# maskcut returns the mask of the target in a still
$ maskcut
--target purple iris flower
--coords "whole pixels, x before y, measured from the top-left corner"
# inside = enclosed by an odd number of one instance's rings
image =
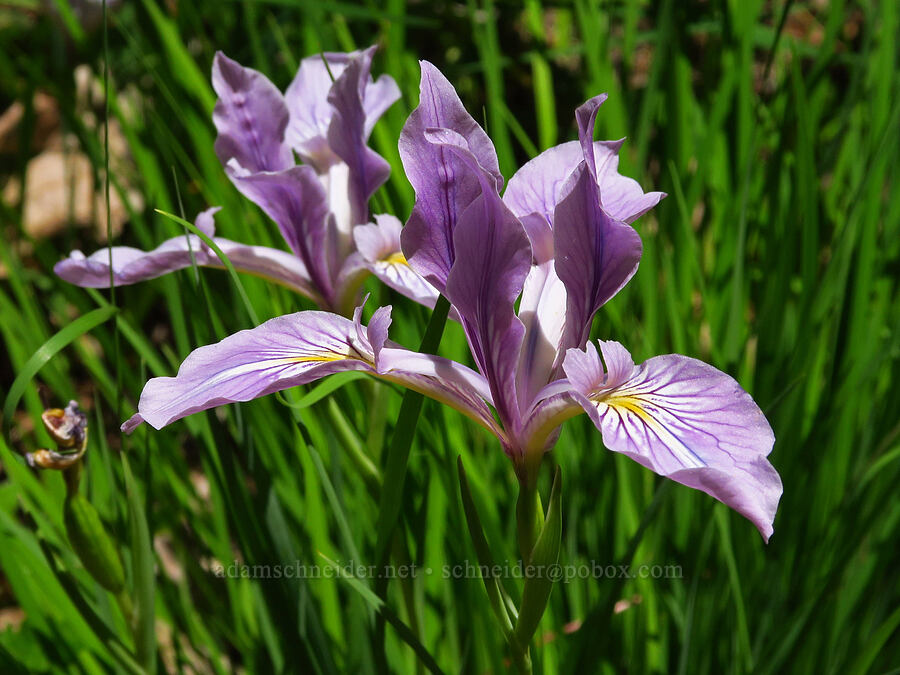
[[[619,142],[593,142],[594,120],[605,96],[594,97],[575,111],[580,139],[547,150],[515,173],[501,198],[502,178],[492,141],[465,110],[452,86],[433,65],[422,61],[420,103],[407,122],[400,140],[401,158],[418,200],[400,238],[409,266],[449,299],[466,335],[477,370],[443,358],[416,353],[387,340],[391,307],[377,308],[366,328],[359,307],[352,320],[324,312],[303,312],[281,317],[192,352],[174,377],[154,378],[144,387],[137,414],[122,426],[128,432],[144,421],[157,429],[189,414],[229,402],[244,401],[345,370],[357,370],[419,391],[459,410],[494,434],[512,461],[520,481],[533,486],[542,455],[554,445],[562,422],[585,411],[599,430],[606,448],[626,455],[659,474],[712,495],[752,521],[767,541],[782,490],[781,480],[767,458],[775,439],[763,412],[733,378],[703,362],[680,355],[656,356],[637,366],[625,347],[614,341],[589,342],[592,317],[634,275],[642,252],[640,237],[629,224],[660,201],[662,193],[644,193],[637,182],[617,174]]]
[[[212,117],[218,132],[215,150],[234,186],[276,222],[291,252],[217,238],[213,239],[236,269],[273,280],[313,300],[319,306],[348,316],[359,299],[359,288],[367,275],[376,274],[391,286],[432,307],[438,293],[418,279],[401,254],[399,243],[400,223],[390,216],[377,216],[371,224],[368,203],[373,193],[388,179],[390,165],[366,145],[376,120],[401,96],[395,81],[385,74],[375,80],[369,75],[375,46],[363,51],[317,55],[303,60],[294,80],[283,94],[260,72],[243,67],[220,52],[214,58],[212,82],[218,98]],[[224,267],[218,257],[198,237],[178,236],[147,252],[128,247],[111,248],[114,284],[127,285],[193,265]],[[55,266],[56,273],[68,282],[87,287],[107,287],[110,281],[109,248],[86,257],[78,250]],[[198,215],[196,226],[213,238],[215,208]]]

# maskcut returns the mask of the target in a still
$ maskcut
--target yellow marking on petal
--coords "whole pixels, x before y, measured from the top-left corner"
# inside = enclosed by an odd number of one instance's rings
[[[624,409],[636,415],[646,424],[657,431],[663,428],[659,421],[650,414],[646,408],[646,402],[642,399],[636,396],[617,396],[614,394],[608,397],[602,397],[594,400],[600,403],[616,408],[616,407]]]
[[[398,251],[391,254],[386,258],[382,261],[390,264],[395,264],[408,265],[408,262],[403,253]]]
[[[294,362],[330,362],[349,359],[351,357],[344,355],[340,356],[312,356],[296,357],[290,360]]]
[[[264,362],[270,365],[284,365],[296,363],[317,362],[331,362],[354,359],[355,357],[347,354],[333,353],[318,354],[292,357],[286,357],[279,359],[267,359]]]

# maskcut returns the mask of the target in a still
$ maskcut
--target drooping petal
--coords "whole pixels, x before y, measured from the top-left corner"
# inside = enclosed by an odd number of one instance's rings
[[[593,344],[589,344],[586,351],[570,350],[564,361],[565,373],[573,387],[572,394],[584,408],[602,434],[604,443],[609,449],[626,455],[659,474],[708,493],[751,520],[767,541],[773,531],[772,525],[782,490],[782,483],[776,471],[766,458],[774,444],[774,435],[762,411],[733,378],[700,361],[680,355],[657,356],[636,367],[627,351],[617,342],[600,342],[605,369]]]
[[[387,179],[390,173],[390,164],[365,144],[368,137],[366,130],[366,113],[363,106],[364,86],[371,60],[373,48],[364,54],[351,59],[330,90],[328,101],[333,107],[333,114],[328,128],[327,139],[331,150],[348,166],[349,174],[347,197],[349,202],[349,227],[368,222],[368,202],[372,195]]]
[[[492,178],[498,191],[503,184],[496,153],[488,136],[466,111],[451,84],[431,63],[421,61],[420,105],[410,114],[401,134],[399,148],[405,172],[416,192],[416,203],[401,237],[403,250],[411,266],[442,293],[455,258],[453,234],[462,213],[481,194],[484,175]],[[475,159],[474,163],[465,163],[454,153],[428,141],[425,133],[430,129],[449,129],[460,136],[463,145]]]
[[[434,307],[439,294],[435,288],[411,268],[400,249],[401,222],[395,217],[387,214],[377,214],[374,222],[354,228],[353,233],[357,249],[365,260],[367,268],[385,284],[402,294],[428,307]]]
[[[519,424],[519,407],[516,392],[516,370],[525,329],[515,312],[514,304],[522,290],[525,279],[531,267],[532,249],[523,225],[505,205],[496,190],[494,176],[480,170],[477,159],[461,135],[449,129],[427,130],[426,138],[446,152],[452,153],[466,170],[478,177],[481,184],[481,195],[463,211],[453,233],[456,258],[447,278],[446,295],[459,314],[474,358],[481,372],[489,382],[495,406],[505,427],[517,428]]]
[[[505,433],[497,424],[487,404],[492,401],[489,387],[485,378],[480,374],[459,363],[437,356],[419,353],[403,348],[397,348],[389,341],[380,353],[377,363],[380,378],[410,388],[458,410],[481,425],[496,436],[503,443],[506,437]]]
[[[247,172],[277,171],[293,166],[294,160],[289,146],[284,140],[289,118],[288,110],[281,93],[264,75],[252,69],[244,67],[217,51],[213,64],[212,82],[218,98],[212,115],[218,134],[215,146],[216,153],[223,165],[235,160]]]
[[[130,247],[112,247],[113,281],[118,287],[158,277],[170,272],[196,265],[223,269],[224,265],[216,253],[195,235],[180,235],[164,242],[150,252]],[[214,230],[212,215],[218,208],[201,212],[196,221],[198,227],[212,239],[237,270],[272,280],[313,299],[318,297],[312,288],[307,270],[300,259],[288,252],[261,246],[252,246],[213,236]],[[108,288],[110,283],[110,249],[101,249],[86,257],[78,250],[54,266],[54,272],[64,280],[81,287]]]
[[[314,170],[307,166],[295,166],[282,171],[244,174],[234,169],[232,179],[241,192],[259,206],[277,225],[291,249],[304,263],[314,285],[323,297],[330,302],[333,291],[333,271],[337,265],[336,243],[329,238],[328,218],[329,214],[326,193]]]
[[[141,420],[158,429],[190,414],[232,402],[246,401],[345,370],[373,370],[373,358],[358,341],[353,321],[328,312],[308,311],[274,318],[255,328],[238,332],[217,343],[197,348],[183,362],[176,377],[159,377],[151,379],[144,387],[135,417],[124,424],[130,432]]]
[[[217,343],[198,348],[185,359],[176,376],[152,378],[144,387],[136,414],[121,426],[128,434],[144,421],[158,429],[190,414],[233,402],[246,401],[343,371],[357,370],[415,390],[454,407],[502,438],[481,395],[485,388],[483,378],[464,366],[438,357],[424,357],[386,340],[390,320],[390,307],[381,307],[374,313],[367,328],[360,323],[361,307],[348,319],[328,312],[314,311],[301,312],[272,319],[255,328],[238,332]]]
[[[370,74],[371,64],[376,48],[372,47],[365,50],[348,53],[327,53],[308,57],[302,60],[297,74],[285,93],[285,99],[290,112],[290,121],[287,132],[287,138],[292,147],[308,162],[323,172],[338,158],[329,146],[328,134],[335,108],[328,99],[334,83],[341,78],[348,64],[355,59],[360,60],[359,85],[362,96],[362,106],[364,113],[364,140],[368,138],[376,121],[400,96],[399,88],[391,77],[384,75],[373,81]]]
[[[571,177],[554,212],[554,242],[556,271],[566,290],[566,324],[560,350],[582,346],[588,338],[592,320],[597,310],[623,287],[636,271],[641,257],[642,245],[640,237],[632,227],[608,216],[600,204],[595,183],[585,163],[581,163]]]

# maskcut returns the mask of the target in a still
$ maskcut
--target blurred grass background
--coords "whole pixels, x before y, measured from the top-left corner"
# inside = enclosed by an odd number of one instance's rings
[[[538,672],[659,673],[900,673],[900,500],[900,347],[898,151],[898,6],[892,2],[631,1],[307,2],[292,0],[211,3],[135,0],[110,7],[106,53],[98,4],[19,0],[0,7],[0,227],[0,395],[25,371],[24,397],[0,439],[0,664],[3,672],[375,672],[383,651],[393,673],[423,668],[401,631],[375,628],[372,580],[218,578],[215,565],[342,562],[373,563],[378,503],[352,462],[351,445],[381,462],[400,405],[399,391],[363,380],[349,382],[310,406],[298,391],[189,418],[161,432],[117,433],[148,376],[172,374],[189,350],[252,324],[229,277],[214,270],[191,270],[114,292],[116,307],[72,328],[74,319],[109,304],[110,295],[71,287],[53,276],[52,265],[74,247],[93,252],[106,237],[104,128],[108,102],[111,222],[118,242],[149,248],[180,230],[153,208],[192,217],[208,205],[219,205],[218,234],[242,241],[280,246],[276,227],[231,187],[213,152],[211,60],[217,48],[286,87],[303,55],[381,44],[375,68],[397,79],[404,96],[376,127],[372,143],[395,169],[375,202],[405,219],[413,200],[395,149],[400,128],[418,98],[418,58],[441,67],[495,141],[504,175],[544,148],[574,137],[573,110],[591,94],[609,92],[599,118],[601,138],[627,137],[620,170],[670,197],[636,224],[646,247],[637,277],[599,314],[594,336],[621,340],[638,360],[673,351],[702,358],[737,377],[766,411],[778,438],[771,458],[786,487],[769,546],[750,524],[706,496],[663,481],[627,459],[608,453],[587,419],[570,421],[552,457],[561,466],[565,490],[562,564],[678,565],[680,579],[574,579],[556,586],[533,653]],[[443,579],[444,566],[474,559],[459,501],[454,462],[462,454],[496,561],[516,561],[513,472],[496,443],[453,411],[426,401],[408,468],[397,554],[434,573],[388,587],[387,606],[445,672],[506,672],[503,646],[479,579]],[[37,421],[45,402],[60,406],[71,397],[90,412],[92,440],[83,487],[120,544],[143,626],[133,637],[111,597],[91,580],[68,546],[61,519],[62,477],[32,472],[16,454],[50,443]],[[254,278],[241,280],[260,319],[307,307],[299,298]],[[372,284],[377,299],[395,304],[394,339],[415,347],[427,321],[426,312]],[[460,329],[448,325],[440,352],[466,359]],[[109,69],[109,99],[103,97],[104,63]]]

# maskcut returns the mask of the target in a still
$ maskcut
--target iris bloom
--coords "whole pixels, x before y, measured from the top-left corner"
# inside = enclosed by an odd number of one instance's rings
[[[580,140],[553,147],[520,168],[500,197],[503,181],[493,143],[463,107],[453,87],[433,65],[423,62],[419,105],[406,124],[400,140],[401,157],[418,199],[400,240],[410,267],[448,298],[464,330],[477,371],[444,358],[416,353],[389,340],[390,306],[377,309],[365,327],[358,307],[353,320],[325,312],[302,312],[277,318],[194,351],[182,364],[176,377],[153,378],[144,388],[136,415],[122,426],[128,432],[144,421],[157,429],[194,412],[233,401],[244,401],[341,371],[356,370],[414,389],[456,408],[497,437],[524,485],[533,485],[541,457],[555,444],[561,422],[585,411],[601,433],[605,446],[668,478],[706,492],[749,518],[767,540],[782,489],[778,474],[767,459],[775,438],[761,410],[730,376],[698,360],[679,355],[656,356],[637,366],[621,343],[588,341],[593,316],[635,273],[643,247],[631,223],[665,195],[643,192],[636,182],[617,173],[619,142],[592,142],[595,117],[604,95],[591,99],[575,112]]]
[[[373,81],[370,69],[375,47],[363,51],[317,55],[303,60],[294,80],[283,94],[260,72],[243,67],[220,52],[214,58],[212,82],[218,98],[212,118],[218,131],[215,150],[234,186],[276,222],[291,252],[217,238],[213,240],[237,269],[273,280],[313,300],[318,306],[349,315],[357,301],[360,285],[371,272],[420,302],[433,305],[438,295],[406,266],[399,247],[400,223],[391,216],[378,216],[370,224],[368,202],[375,190],[386,181],[390,171],[388,163],[365,144],[377,120],[400,96],[396,82],[386,74]],[[224,267],[218,256],[197,237],[178,236],[147,252],[128,247],[112,247],[113,278],[116,285],[127,285],[193,265]],[[87,287],[108,287],[110,249],[103,249],[86,258],[79,250],[55,266],[56,273],[68,282]],[[196,225],[209,236],[214,237],[213,209],[199,215]]]

